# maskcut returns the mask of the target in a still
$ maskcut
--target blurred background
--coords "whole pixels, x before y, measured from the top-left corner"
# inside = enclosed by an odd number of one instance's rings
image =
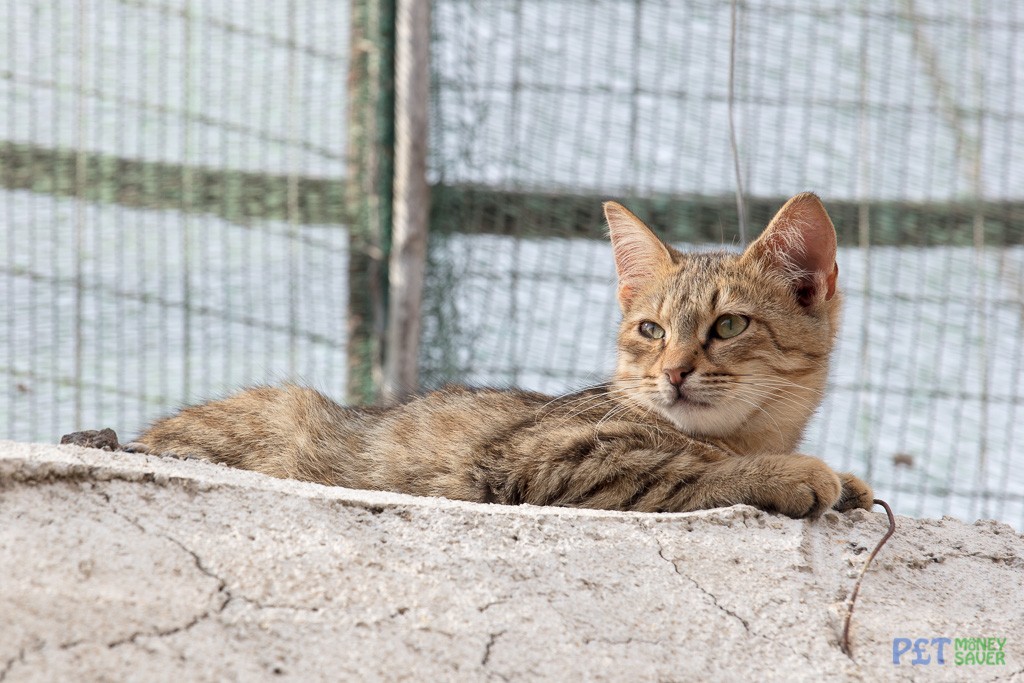
[[[1024,8],[1012,0],[962,2],[768,0],[435,0],[430,3],[426,160],[431,199],[417,370],[422,388],[452,380],[561,393],[603,380],[612,370],[617,319],[613,265],[600,214],[601,200],[618,198],[678,246],[739,248],[738,180],[751,240],[786,198],[805,189],[820,193],[838,229],[845,315],[827,399],[808,430],[804,450],[868,479],[899,514],[996,518],[1024,529]],[[17,0],[0,3],[0,411],[0,438],[54,442],[73,429],[113,426],[124,439],[180,405],[226,394],[244,385],[294,379],[353,403],[379,400],[388,334],[395,146],[395,0]],[[739,176],[730,142],[730,116],[734,122]]]

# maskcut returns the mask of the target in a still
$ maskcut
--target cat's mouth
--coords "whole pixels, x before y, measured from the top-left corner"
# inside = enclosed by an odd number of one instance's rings
[[[709,408],[714,407],[712,403],[694,396],[693,392],[682,389],[677,389],[676,395],[675,399],[671,401],[671,407],[676,408]]]
[[[647,394],[647,402],[665,418],[686,434],[704,437],[719,437],[736,430],[738,416],[729,409],[728,397],[719,391],[702,387],[670,387],[660,386],[656,395]]]

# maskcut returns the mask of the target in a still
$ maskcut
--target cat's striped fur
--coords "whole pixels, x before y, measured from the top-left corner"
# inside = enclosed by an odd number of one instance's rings
[[[838,475],[817,458],[793,453],[810,416],[820,402],[838,322],[840,298],[836,290],[835,231],[818,198],[805,193],[788,201],[761,237],[743,253],[684,254],[665,245],[623,206],[610,202],[605,207],[615,253],[623,320],[618,336],[619,360],[612,382],[560,398],[523,391],[448,387],[385,409],[343,407],[314,390],[295,386],[253,388],[223,400],[192,407],[153,425],[129,449],[194,456],[276,476],[355,488],[387,490],[473,501],[648,511],[682,511],[745,503],[797,517],[817,515],[827,509],[871,508],[872,489],[853,475]],[[723,316],[739,316],[726,324],[727,339],[715,332]]]

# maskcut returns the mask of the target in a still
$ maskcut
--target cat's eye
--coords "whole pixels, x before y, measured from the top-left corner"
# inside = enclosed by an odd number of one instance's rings
[[[665,337],[665,330],[655,322],[645,321],[639,325],[639,331],[642,336],[652,339],[661,339]]]
[[[723,339],[728,339],[736,336],[743,332],[747,327],[749,323],[749,318],[735,314],[727,314],[719,317],[716,321],[713,328],[714,336]]]

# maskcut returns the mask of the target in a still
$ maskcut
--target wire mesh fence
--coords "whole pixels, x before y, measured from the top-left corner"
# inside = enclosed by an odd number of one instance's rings
[[[612,369],[617,312],[610,250],[603,240],[600,201],[619,198],[676,244],[739,246],[728,120],[734,118],[750,231],[757,232],[786,197],[807,188],[821,194],[837,225],[846,309],[827,399],[807,434],[805,450],[867,477],[903,514],[993,516],[1024,528],[1024,428],[1018,424],[1024,395],[1024,106],[1017,95],[1024,71],[1022,10],[1014,3],[742,2],[623,0],[434,0],[429,175],[433,190],[420,374],[427,387],[453,380],[561,392],[603,379]],[[4,227],[0,297],[8,303],[0,354],[0,422],[10,438],[52,441],[74,426],[117,426],[129,433],[175,406],[262,381],[297,377],[342,399],[349,376],[350,290],[374,287],[380,273],[352,262],[388,249],[386,234],[349,232],[373,219],[371,190],[352,196],[352,157],[388,137],[352,112],[351,55],[376,54],[372,35],[352,44],[353,22],[380,8],[369,2],[57,1],[0,4],[0,219]],[[385,53],[369,71],[389,68]]]
[[[258,381],[301,375],[335,393],[344,388],[344,299],[347,288],[347,236],[339,228],[344,168],[348,7],[336,3],[298,0],[290,3],[226,2],[10,2],[0,5],[0,131],[0,201],[4,235],[0,297],[4,302],[1,422],[9,438],[52,441],[73,426],[113,424],[130,433],[175,406]]]

